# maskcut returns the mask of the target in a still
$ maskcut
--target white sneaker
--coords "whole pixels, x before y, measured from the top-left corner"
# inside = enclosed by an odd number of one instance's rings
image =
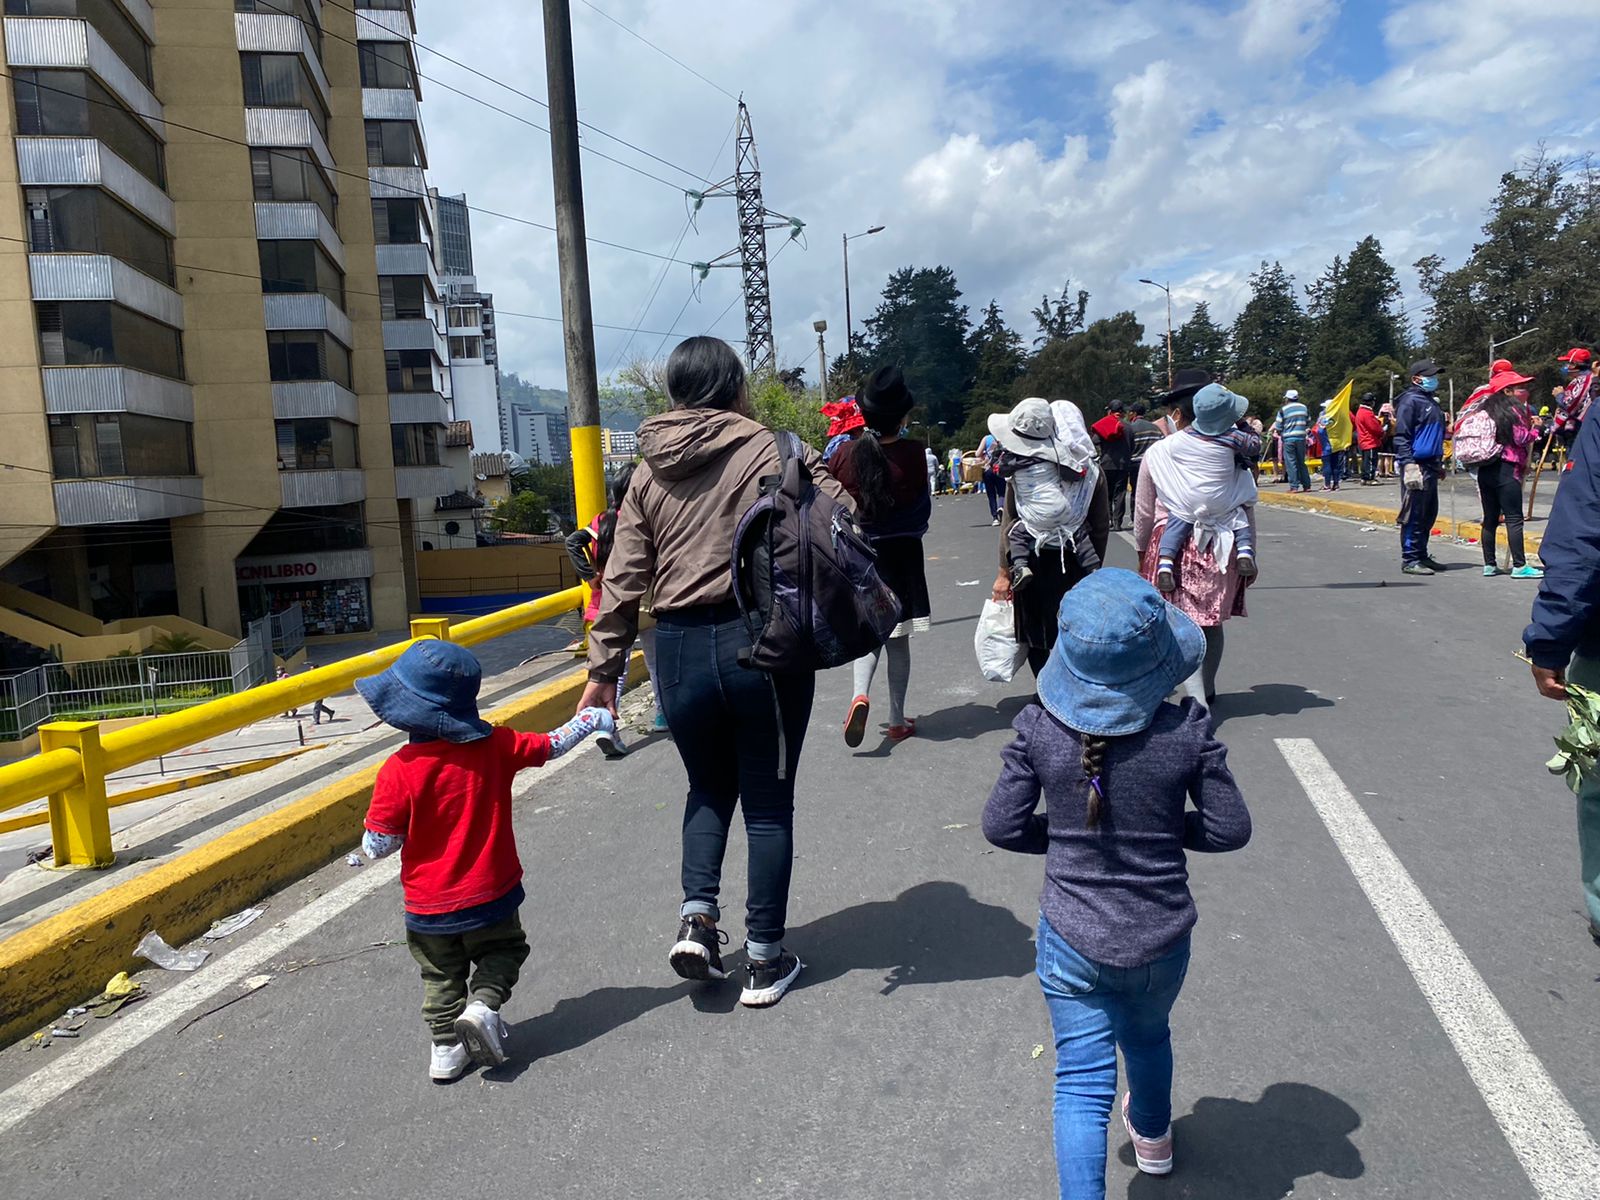
[[[452,1081],[461,1076],[470,1064],[471,1059],[467,1048],[460,1043],[449,1045],[434,1044],[431,1049],[431,1058],[429,1072],[430,1078],[437,1083],[444,1083]]]
[[[499,1014],[481,1001],[475,1000],[469,1003],[455,1024],[455,1030],[467,1052],[473,1060],[486,1067],[498,1066],[506,1061],[505,1042],[507,1031]]]
[[[626,756],[629,752],[620,729],[612,731],[602,731],[595,735],[596,742],[604,757],[609,760],[619,759]]]

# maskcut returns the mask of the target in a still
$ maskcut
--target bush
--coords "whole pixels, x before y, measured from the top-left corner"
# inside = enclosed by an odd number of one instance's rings
[[[1320,399],[1313,399],[1308,396],[1303,386],[1294,377],[1286,375],[1253,375],[1229,380],[1226,386],[1231,390],[1246,397],[1250,402],[1249,413],[1269,423],[1283,403],[1284,392],[1292,388],[1300,390],[1302,399],[1314,416],[1320,404]]]
[[[173,654],[205,649],[204,644],[197,638],[182,632],[169,632],[156,637],[151,644],[150,652],[157,654]]]

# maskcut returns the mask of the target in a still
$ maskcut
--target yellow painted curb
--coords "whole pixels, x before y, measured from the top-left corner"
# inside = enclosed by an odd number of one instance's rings
[[[8,1043],[59,1016],[68,1007],[98,992],[115,972],[140,966],[131,951],[144,932],[154,929],[175,946],[200,934],[215,920],[259,900],[277,888],[302,877],[356,845],[378,769],[377,764],[333,782],[315,792],[44,920],[0,943],[0,1044]],[[581,670],[551,682],[484,715],[488,720],[523,732],[550,729],[570,718],[587,677]],[[629,680],[644,678],[642,655],[634,655]]]
[[[1278,493],[1263,491],[1259,493],[1259,502],[1271,507],[1298,509],[1362,521],[1398,531],[1396,510],[1351,501],[1337,500],[1316,495]],[[1482,531],[1481,521],[1453,521],[1442,514],[1433,525],[1444,535],[1473,541],[1481,540]],[[1540,544],[1540,534],[1524,530],[1526,553],[1536,554]]]

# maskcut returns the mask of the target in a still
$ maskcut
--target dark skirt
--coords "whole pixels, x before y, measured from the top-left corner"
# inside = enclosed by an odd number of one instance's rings
[[[873,541],[879,576],[894,592],[901,605],[902,617],[891,638],[910,636],[914,632],[927,632],[930,628],[931,607],[925,571],[922,539],[918,537],[891,537]]]
[[[1073,553],[1067,553],[1064,560],[1055,548],[1046,548],[1044,552],[1030,554],[1029,564],[1034,576],[1014,599],[1015,634],[1019,643],[1032,649],[1048,652],[1054,645],[1058,634],[1057,617],[1060,604],[1067,592],[1088,573]]]

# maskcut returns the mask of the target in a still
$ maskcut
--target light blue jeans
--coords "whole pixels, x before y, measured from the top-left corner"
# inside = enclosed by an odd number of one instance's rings
[[[1592,773],[1583,778],[1577,797],[1577,815],[1581,872],[1588,914],[1592,923],[1600,928],[1600,774]],[[1570,681],[1593,690],[1600,690],[1600,660],[1578,656],[1572,659],[1568,672]]]
[[[1108,1123],[1117,1090],[1117,1048],[1121,1047],[1131,1092],[1130,1119],[1142,1136],[1159,1137],[1170,1127],[1173,1060],[1168,1017],[1184,982],[1191,952],[1188,935],[1155,962],[1131,969],[1100,964],[1074,951],[1041,914],[1037,937],[1037,969],[1052,1021],[1056,1051],[1054,1136],[1061,1200],[1104,1200]]]

